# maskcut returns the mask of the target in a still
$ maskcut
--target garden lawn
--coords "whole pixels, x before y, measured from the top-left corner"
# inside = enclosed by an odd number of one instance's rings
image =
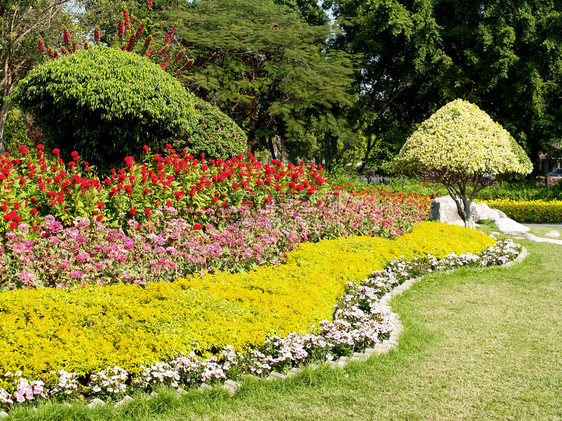
[[[29,408],[15,408],[7,419],[60,420],[184,420],[189,419],[262,420],[297,419],[307,420],[380,419],[498,419],[545,420],[562,418],[561,359],[562,344],[560,304],[562,297],[560,280],[562,247],[523,241],[531,253],[524,262],[512,268],[461,269],[449,274],[440,273],[428,276],[393,301],[393,308],[401,315],[405,328],[398,348],[385,355],[371,357],[368,361],[351,363],[344,369],[334,370],[324,366],[316,370],[308,369],[289,380],[272,382],[247,379],[234,398],[218,388],[204,393],[192,392],[180,398],[167,389],[157,397],[139,395],[134,403],[120,409],[110,407],[91,409],[73,402],[73,408],[41,403],[37,412]]]

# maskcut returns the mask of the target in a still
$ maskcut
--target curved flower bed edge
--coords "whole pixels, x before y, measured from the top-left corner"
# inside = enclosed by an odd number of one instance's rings
[[[56,380],[50,388],[42,381],[23,378],[19,372],[3,374],[7,378],[11,379],[15,387],[14,394],[0,388],[0,407],[8,408],[13,405],[55,396],[71,397],[86,394],[91,398],[110,396],[119,397],[132,390],[151,390],[160,385],[167,385],[177,389],[183,386],[206,385],[236,378],[243,374],[278,377],[280,372],[288,370],[295,371],[295,367],[316,361],[325,361],[334,366],[344,366],[350,356],[355,359],[365,358],[374,352],[384,352],[397,344],[396,339],[403,329],[397,314],[391,312],[390,299],[403,291],[423,275],[438,270],[446,270],[463,266],[478,266],[483,267],[505,265],[524,258],[526,249],[511,240],[502,240],[478,254],[470,253],[459,255],[453,253],[442,259],[438,259],[430,255],[426,258],[415,258],[410,261],[393,260],[384,270],[373,272],[371,276],[359,283],[351,282],[347,284],[345,293],[335,306],[333,321],[322,321],[316,334],[292,333],[283,338],[275,337],[269,338],[261,349],[250,349],[244,354],[237,352],[230,346],[226,346],[219,355],[200,360],[193,354],[181,356],[167,363],[163,362],[147,367],[138,375],[133,377],[122,368],[112,367],[92,375],[86,388],[75,373],[69,373],[62,370],[54,374]]]

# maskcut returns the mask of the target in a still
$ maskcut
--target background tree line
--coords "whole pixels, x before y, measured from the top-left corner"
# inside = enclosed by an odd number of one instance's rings
[[[179,78],[185,86],[202,98],[216,105],[247,132],[250,151],[274,158],[312,159],[329,164],[358,160],[371,167],[383,169],[418,125],[442,105],[456,98],[463,98],[476,104],[510,131],[536,164],[540,150],[546,150],[549,142],[562,136],[562,3],[558,0],[469,0],[462,2],[451,0],[329,0],[320,5],[314,0],[200,0],[193,1],[161,0],[147,1],[126,0],[130,12],[163,33],[176,26],[175,40],[171,47],[184,51],[194,60],[193,66]],[[6,97],[28,69],[43,60],[36,47],[38,36],[55,45],[64,25],[72,25],[83,40],[92,37],[93,27],[99,25],[104,43],[115,43],[123,5],[107,0],[85,0],[79,3],[61,0],[2,1],[0,5],[2,79],[2,112],[0,116],[0,137],[7,114]],[[55,11],[57,18],[40,25],[29,24]],[[13,22],[19,20],[25,34],[16,41],[17,35]],[[332,25],[327,9],[337,21]]]

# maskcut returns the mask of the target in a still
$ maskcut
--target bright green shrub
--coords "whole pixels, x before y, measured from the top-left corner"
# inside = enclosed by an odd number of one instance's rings
[[[505,213],[508,217],[520,222],[549,223],[562,223],[562,200],[542,201],[544,200],[524,201],[519,201],[508,199],[498,199],[492,200],[481,201],[492,208],[497,209]]]
[[[170,283],[152,283],[145,289],[130,284],[105,287],[80,288],[68,291],[47,288],[43,289],[7,291],[0,293],[0,372],[21,370],[25,377],[37,379],[51,371],[62,369],[85,374],[116,365],[134,373],[143,365],[174,358],[184,352],[194,351],[204,354],[215,351],[230,343],[239,350],[249,345],[260,345],[269,336],[287,334],[292,331],[309,331],[312,324],[317,325],[323,319],[331,319],[333,307],[348,281],[361,281],[374,270],[380,270],[391,260],[431,254],[439,259],[452,251],[459,253],[480,251],[494,242],[490,238],[474,230],[435,223],[422,223],[411,233],[394,240],[369,237],[344,238],[304,244],[300,250],[289,253],[286,263],[276,267],[263,267],[245,274],[220,273],[204,276],[195,276]]]
[[[125,156],[136,154],[145,143],[151,146],[162,146],[177,137],[187,137],[192,124],[194,96],[188,93],[177,80],[145,57],[113,48],[101,46],[49,61],[33,69],[14,91],[11,98],[25,111],[34,115],[36,123],[43,129],[49,141],[47,146],[59,149],[68,156],[73,150],[78,150],[83,158],[91,163],[106,166],[110,163],[121,163]]]
[[[195,109],[193,126],[187,138],[179,138],[175,140],[174,147],[178,150],[186,149],[190,153],[196,157],[203,153],[207,159],[228,159],[239,154],[247,151],[247,136],[237,124],[229,117],[213,105],[205,101],[199,99],[194,102]]]
[[[394,163],[397,171],[408,174],[417,174],[444,184],[452,198],[457,202],[459,214],[465,222],[469,222],[471,218],[470,206],[477,192],[492,182],[494,178],[529,174],[532,170],[532,165],[526,154],[509,133],[477,106],[461,99],[457,99],[445,105],[425,121],[421,125],[408,139],[395,159]]]

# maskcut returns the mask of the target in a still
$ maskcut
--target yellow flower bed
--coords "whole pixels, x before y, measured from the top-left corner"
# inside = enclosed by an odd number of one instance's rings
[[[241,274],[219,273],[202,277],[196,276],[170,283],[152,283],[145,289],[131,284],[70,290],[46,289],[4,291],[0,293],[0,372],[22,370],[24,377],[38,379],[52,371],[63,369],[85,374],[101,370],[109,366],[119,366],[135,374],[141,365],[170,360],[184,352],[211,353],[230,343],[238,350],[250,345],[260,345],[269,336],[287,334],[292,331],[306,331],[323,319],[331,319],[333,307],[348,281],[360,281],[374,270],[382,269],[390,260],[430,254],[440,258],[450,253],[478,252],[494,243],[492,239],[476,231],[454,226],[425,222],[416,227],[413,232],[395,240],[366,237],[345,238],[304,244],[300,250],[289,253],[286,263],[277,267],[261,267],[249,273]]]
[[[562,200],[542,201],[544,200],[526,201],[517,201],[509,199],[499,199],[495,200],[480,201],[485,203],[491,208],[498,209],[505,213],[508,217],[520,222],[553,223],[558,223],[562,222]]]

